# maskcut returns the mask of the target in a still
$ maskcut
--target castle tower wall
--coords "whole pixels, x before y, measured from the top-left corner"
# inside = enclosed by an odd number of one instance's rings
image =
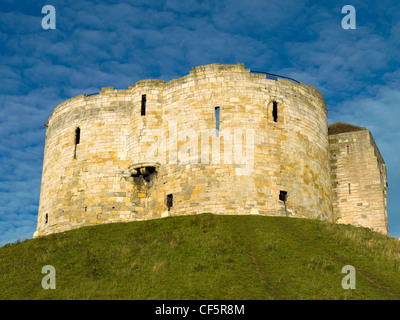
[[[130,130],[128,142],[129,167],[137,165],[137,169],[138,173],[132,177],[132,187],[131,191],[132,195],[132,204],[131,220],[151,218],[148,208],[148,203],[156,190],[152,187],[154,179],[144,179],[139,170],[145,164],[154,164],[153,157],[148,156],[146,152],[151,152],[157,145],[162,143],[163,135],[163,93],[165,81],[159,80],[143,80],[136,83],[129,88],[132,98],[132,106],[129,126]]]
[[[128,221],[207,212],[219,214],[256,214],[325,219],[332,220],[332,207],[326,108],[322,95],[314,87],[281,79],[277,81],[266,79],[265,75],[250,73],[242,64],[232,65],[213,64],[195,68],[187,76],[167,82],[156,80],[139,81],[127,90],[102,89],[99,95],[90,97],[83,95],[68,100],[57,107],[50,118],[47,130],[37,236],[97,223]],[[78,125],[81,130],[81,141],[77,147],[77,159],[73,159],[74,143],[74,130]],[[146,114],[142,114],[142,96],[146,94]],[[216,108],[219,108],[219,128],[217,132]]]
[[[47,127],[37,231],[34,236],[72,229],[80,226],[111,221],[124,221],[131,215],[131,188],[130,175],[124,177],[122,169],[129,164],[127,145],[129,130],[129,120],[131,108],[131,98],[126,90],[115,90],[111,88],[103,88],[99,95],[91,96],[81,95],[64,102],[57,107],[49,119]],[[75,130],[80,127],[80,139],[79,144],[75,144]]]
[[[385,234],[388,234],[387,207],[387,185],[386,168],[385,163],[377,147],[369,130],[364,128],[346,125],[346,124],[337,123],[330,126],[332,132],[329,136],[333,191],[333,206],[334,218],[338,223],[351,224],[357,226],[366,227]],[[340,132],[343,130],[347,132]]]
[[[150,200],[148,210],[149,215],[165,214],[170,215],[210,212],[221,214],[261,214],[330,219],[332,210],[331,205],[331,187],[329,171],[326,107],[321,94],[311,86],[300,85],[286,80],[267,80],[264,75],[252,74],[241,65],[229,66],[222,66],[215,64],[195,68],[188,76],[168,82],[164,90],[164,105],[163,126],[166,136],[173,135],[170,127],[177,128],[177,147],[167,143],[168,161],[171,150],[177,153],[177,162],[160,167],[154,188],[157,194]],[[253,162],[248,165],[236,163],[235,148],[242,139],[242,161]],[[216,126],[215,108],[220,107],[220,125],[219,138],[213,130]],[[170,211],[166,212],[165,198],[168,194],[173,194],[174,204]],[[278,120],[274,123],[272,114],[273,100],[278,104]],[[287,203],[279,200],[280,190],[287,192]],[[232,146],[232,156],[230,160],[225,158],[225,152]],[[184,135],[192,131],[195,139],[190,139]],[[186,149],[188,156],[184,158],[180,148]],[[190,149],[193,145],[198,147],[192,155]],[[211,137],[209,143],[204,144],[207,134]],[[209,159],[209,164],[201,160],[203,156]],[[246,139],[252,140],[246,147]],[[212,149],[212,143],[220,145]],[[207,148],[212,153],[208,157]]]

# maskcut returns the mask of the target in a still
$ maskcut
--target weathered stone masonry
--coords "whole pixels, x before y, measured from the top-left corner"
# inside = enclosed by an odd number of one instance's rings
[[[385,163],[373,138],[369,130],[365,128],[338,122],[329,126],[329,134],[332,180],[333,194],[333,209],[335,220],[339,223],[350,224],[358,226],[364,226],[386,234],[388,229],[387,212],[387,185],[386,168]]]
[[[37,230],[34,237],[94,224],[149,219],[171,216],[209,212],[217,214],[252,214],[312,218],[330,220],[369,227],[387,233],[386,202],[386,186],[379,198],[379,186],[386,184],[386,173],[383,160],[368,131],[368,138],[352,139],[351,150],[365,149],[370,159],[358,156],[343,158],[341,133],[328,136],[327,111],[323,96],[313,86],[282,79],[275,80],[267,79],[265,75],[252,73],[241,64],[233,65],[214,64],[193,68],[189,75],[167,82],[160,80],[142,80],[125,90],[104,87],[98,95],[81,95],[65,101],[55,108],[46,125],[46,138]],[[360,176],[351,176],[351,200],[342,187],[354,170],[348,169],[350,164],[360,170]],[[369,178],[360,181],[362,170],[368,171]],[[367,139],[372,151],[367,150]],[[375,156],[375,168],[371,165]]]

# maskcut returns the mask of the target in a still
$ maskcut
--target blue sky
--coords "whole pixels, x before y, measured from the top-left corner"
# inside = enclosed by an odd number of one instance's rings
[[[71,97],[84,93],[96,93],[103,87],[111,86],[120,89],[126,89],[138,80],[150,78],[168,80],[186,75],[195,66],[212,63],[229,64],[244,63],[247,68],[285,75],[314,86],[324,94],[328,109],[328,123],[340,121],[366,127],[371,130],[387,165],[389,187],[388,191],[389,235],[400,237],[400,170],[399,149],[400,132],[400,3],[394,0],[368,1],[309,1],[287,0],[194,1],[190,0],[153,1],[52,1],[0,0],[0,164],[0,245],[31,237],[36,227],[45,136],[44,124],[57,104]],[[356,30],[346,30],[341,27],[342,7],[349,4],[356,8]],[[40,24],[44,15],[41,11],[44,5],[53,5],[56,10],[56,30],[44,30]]]

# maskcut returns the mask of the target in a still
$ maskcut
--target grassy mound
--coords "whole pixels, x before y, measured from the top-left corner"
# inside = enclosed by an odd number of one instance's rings
[[[400,279],[399,275],[400,247],[398,240],[365,229],[313,220],[278,217],[250,216],[221,216],[204,214],[193,216],[173,217],[149,221],[101,225],[79,229],[3,246],[0,250],[0,299],[209,299],[400,299]],[[345,275],[341,272],[344,265],[353,265],[356,271],[356,289],[343,290],[341,283]],[[56,271],[56,289],[43,289],[41,283],[44,276],[41,272],[44,265],[53,265]]]

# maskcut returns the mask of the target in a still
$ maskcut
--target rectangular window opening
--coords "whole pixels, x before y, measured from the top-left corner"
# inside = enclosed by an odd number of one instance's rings
[[[286,202],[287,198],[287,191],[282,191],[281,189],[279,196],[279,200],[285,202]]]
[[[215,111],[216,125],[216,136],[219,137],[219,133],[220,117],[220,107],[215,107]]]
[[[349,182],[348,187],[349,194],[351,194],[351,186]]]
[[[74,155],[74,159],[76,159],[76,154],[77,146],[80,142],[80,129],[78,126],[75,131],[75,142]]]
[[[272,109],[273,121],[276,122],[277,122],[278,118],[278,106],[276,101],[273,101],[273,111]]]
[[[146,95],[142,95],[141,108],[141,114],[142,116],[146,115]]]
[[[349,146],[347,146],[347,154],[349,154]]]
[[[78,126],[75,131],[75,143],[76,145],[80,143],[80,129]]]
[[[173,205],[173,194],[168,194],[167,197],[167,203],[168,211],[170,211],[170,210]]]

